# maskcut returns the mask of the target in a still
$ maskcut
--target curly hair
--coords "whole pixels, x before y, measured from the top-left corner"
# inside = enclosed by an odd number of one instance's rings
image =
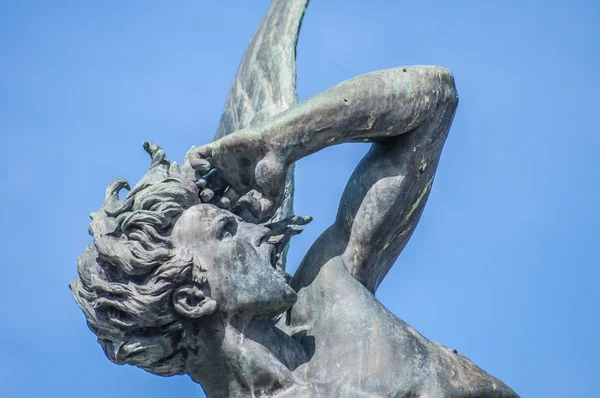
[[[184,373],[185,353],[181,344],[184,331],[181,320],[172,305],[172,291],[180,285],[193,281],[193,258],[174,251],[170,236],[173,226],[181,214],[188,208],[201,203],[193,177],[188,170],[168,161],[163,150],[155,144],[144,142],[144,149],[152,156],[152,163],[147,173],[122,202],[118,193],[124,188],[130,189],[125,179],[115,180],[108,186],[103,204],[97,212],[91,214],[92,221],[89,229],[94,241],[77,260],[79,278],[70,284],[74,298],[86,317],[89,328],[95,333],[107,357],[114,363],[134,365],[157,375],[168,376]]]

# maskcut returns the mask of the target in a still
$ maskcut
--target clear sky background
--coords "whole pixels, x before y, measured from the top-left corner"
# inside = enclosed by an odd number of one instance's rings
[[[298,91],[302,100],[357,74],[403,65],[440,64],[453,70],[460,97],[458,112],[444,150],[430,199],[416,232],[378,292],[381,302],[427,337],[456,349],[527,397],[597,397],[600,348],[599,231],[600,144],[597,101],[600,90],[600,2],[592,0],[449,1],[445,0],[313,0],[306,13],[298,46]],[[150,165],[141,140],[152,140],[163,146],[172,160],[181,160],[188,147],[209,141],[216,130],[225,97],[244,50],[268,6],[269,0],[179,1],[0,1],[0,181],[1,187],[0,397],[109,397],[114,398],[203,397],[202,389],[186,377],[160,378],[133,367],[112,365],[105,357],[66,287],[76,275],[76,258],[88,243],[88,214],[100,206],[106,185],[117,176],[136,182]],[[359,144],[331,148],[298,163],[296,213],[316,218],[293,243],[287,266],[293,271],[314,239],[332,222],[343,187],[367,147]]]

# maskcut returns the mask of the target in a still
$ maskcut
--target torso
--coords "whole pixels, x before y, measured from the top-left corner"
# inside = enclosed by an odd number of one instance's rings
[[[394,392],[423,390],[425,380],[432,380],[429,365],[427,341],[411,327],[393,315],[365,288],[348,274],[337,256],[323,266],[314,281],[307,287],[299,291],[299,298],[289,314],[288,325],[283,321],[278,326],[301,343],[310,359],[306,367],[300,367],[297,371],[304,372],[321,396],[362,397],[373,397],[396,396]]]
[[[309,361],[294,371],[299,378],[310,381],[318,397],[419,397],[470,396],[475,393],[488,391],[495,392],[497,384],[483,383],[476,391],[458,391],[454,386],[466,385],[460,381],[469,378],[472,386],[477,386],[477,380],[482,373],[490,377],[465,357],[459,356],[445,347],[427,340],[414,329],[391,313],[362,285],[347,272],[339,257],[334,257],[323,266],[312,283],[298,292],[299,299],[290,312],[280,320],[278,327],[294,338],[303,346]]]

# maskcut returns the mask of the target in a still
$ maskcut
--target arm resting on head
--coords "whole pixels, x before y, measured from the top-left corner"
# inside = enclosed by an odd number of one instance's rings
[[[374,292],[406,243],[415,227],[427,198],[444,141],[451,124],[458,101],[453,77],[446,68],[418,66],[385,70],[365,74],[343,82],[253,128],[239,131],[193,151],[200,156],[212,157],[215,168],[226,171],[224,177],[240,194],[255,189],[263,194],[265,199],[276,205],[280,199],[286,168],[294,162],[331,145],[352,142],[373,142],[372,148],[358,166],[344,192],[335,222],[319,239],[307,255],[293,281],[297,288],[308,284],[323,263],[333,256],[341,256],[349,272],[369,289]]]

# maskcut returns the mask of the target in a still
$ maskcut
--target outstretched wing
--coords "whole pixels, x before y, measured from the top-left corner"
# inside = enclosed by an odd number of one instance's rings
[[[274,0],[252,39],[242,59],[240,66],[231,86],[215,139],[263,121],[289,108],[297,103],[296,80],[296,45],[303,16],[309,0]]]
[[[309,0],[273,0],[269,9],[244,54],[240,66],[231,86],[225,105],[218,130],[214,138],[215,140],[233,132],[259,123],[297,104],[296,77],[296,45],[303,16]],[[294,167],[292,164],[287,173],[284,201],[271,221],[277,221],[293,214]],[[282,254],[279,265],[284,269],[287,249]]]

